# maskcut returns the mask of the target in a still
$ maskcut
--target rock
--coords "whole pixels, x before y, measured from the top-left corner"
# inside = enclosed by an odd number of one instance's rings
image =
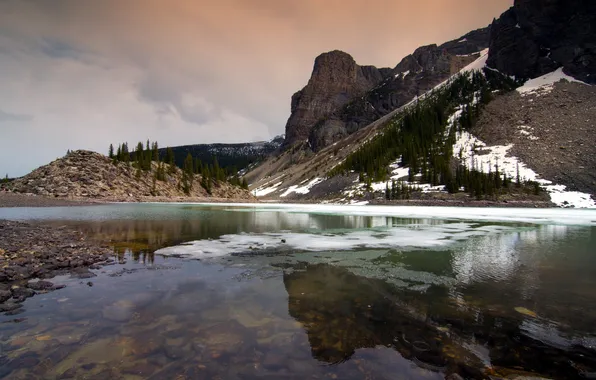
[[[327,117],[332,113],[353,99],[364,94],[382,81],[388,70],[383,71],[371,66],[359,66],[350,55],[338,50],[320,54],[315,60],[313,71],[310,79],[307,85],[292,96],[291,107],[291,114],[287,122],[285,144],[290,145],[298,141],[304,141],[309,135],[313,127],[319,120]]]
[[[29,282],[27,285],[27,287],[36,291],[51,290],[55,289],[55,288],[54,284],[48,281],[39,280],[41,281]]]
[[[35,170],[23,177],[16,179],[10,183],[10,190],[19,193],[30,193],[54,198],[97,199],[139,201],[148,198],[153,200],[157,197],[166,200],[171,201],[177,198],[186,199],[190,198],[178,185],[182,179],[182,172],[179,168],[172,172],[167,170],[166,181],[153,181],[157,168],[157,163],[153,162],[151,170],[142,172],[138,179],[135,171],[128,163],[120,162],[113,163],[110,158],[98,153],[82,150],[77,150]],[[201,185],[192,186],[189,196],[196,198],[207,198],[214,197],[253,200],[254,196],[249,191],[225,182],[214,184],[210,195]],[[61,260],[57,265],[62,266],[78,267],[85,264],[84,257],[73,257],[64,264]],[[198,175],[194,179],[194,183],[199,184],[202,176]]]
[[[7,312],[16,310],[22,307],[22,305],[18,303],[12,302],[6,302],[0,304],[0,312]]]
[[[412,54],[406,57],[393,69],[378,69],[373,66],[359,66],[349,54],[339,51],[334,51],[322,54],[316,58],[311,78],[304,88],[293,95],[291,103],[291,114],[286,125],[286,137],[284,145],[289,146],[307,139],[312,150],[317,151],[351,134],[408,102],[445,80],[478,57],[476,53],[488,47],[489,39],[489,28],[485,28],[473,31],[462,37],[439,46],[431,45],[420,47]]]
[[[19,287],[12,290],[12,296],[14,300],[15,298],[16,302],[22,302],[27,298],[31,297],[35,295],[35,291],[31,289],[23,287]]]
[[[7,290],[0,290],[0,303],[2,303],[6,301],[7,300],[12,297],[12,295],[11,291]]]
[[[96,277],[97,275],[89,270],[88,268],[76,268],[78,269],[74,270],[72,276],[79,279],[86,279]]]
[[[563,0],[515,0],[514,6],[501,15],[491,26],[490,48],[487,64],[501,72],[521,78],[535,78],[553,71],[559,67],[564,66],[564,72],[582,81],[592,84],[596,83],[596,58],[594,25],[596,25],[596,3],[588,0],[570,2]]]

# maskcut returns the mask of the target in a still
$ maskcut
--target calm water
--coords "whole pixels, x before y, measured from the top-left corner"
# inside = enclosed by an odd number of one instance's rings
[[[485,210],[422,208],[344,208],[292,206],[252,207],[130,204],[86,207],[0,209],[0,219],[38,220],[58,225],[71,225],[111,244],[120,263],[102,268],[91,281],[63,277],[52,280],[68,287],[27,300],[20,315],[0,316],[0,377],[15,379],[83,378],[88,379],[246,379],[258,378],[333,379],[441,379],[453,371],[472,378],[521,374],[567,379],[595,377],[596,369],[596,211]]]

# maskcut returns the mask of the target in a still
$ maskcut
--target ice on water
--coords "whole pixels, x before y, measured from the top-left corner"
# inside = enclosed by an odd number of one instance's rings
[[[229,205],[228,210],[246,211],[247,207],[251,207],[256,211],[280,211],[296,216],[307,214],[325,214],[351,216],[356,215],[374,217],[370,228],[365,228],[334,230],[308,229],[254,233],[244,233],[224,235],[217,239],[193,241],[182,245],[160,249],[156,253],[164,255],[185,255],[198,258],[218,257],[235,253],[243,253],[267,251],[317,252],[344,251],[363,249],[426,248],[441,248],[472,237],[516,231],[516,227],[501,225],[500,222],[522,222],[535,224],[574,225],[596,225],[596,210],[542,209],[519,209],[431,207],[408,207],[325,205],[300,205],[282,204],[252,205],[246,204],[241,207]],[[411,223],[393,223],[391,218],[413,218]],[[498,222],[492,225],[478,224],[482,222]]]

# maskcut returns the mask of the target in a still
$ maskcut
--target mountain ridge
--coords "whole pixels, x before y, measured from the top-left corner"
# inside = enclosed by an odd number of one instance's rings
[[[587,78],[596,78],[596,70],[591,64],[591,48],[574,46],[594,39],[593,27],[590,23],[595,13],[578,17],[580,25],[567,26],[566,20],[580,9],[589,10],[593,5],[580,1],[579,5],[558,15],[552,10],[566,6],[562,1],[549,0],[545,11],[540,11],[541,2],[537,0],[519,0],[488,27],[470,32],[466,36],[443,44],[422,46],[409,56],[403,58],[383,81],[363,95],[358,94],[342,105],[332,105],[335,109],[312,126],[307,140],[285,141],[283,151],[246,174],[255,193],[271,199],[311,200],[346,201],[379,199],[383,182],[362,193],[362,182],[368,175],[359,178],[357,173],[338,175],[328,173],[331,169],[341,164],[352,154],[386,131],[388,124],[407,108],[404,104],[417,104],[418,98],[432,93],[435,86],[449,80],[467,64],[472,71],[481,70],[484,77],[502,75],[497,81],[516,79],[518,86],[526,82],[521,96],[510,98],[515,100],[493,104],[507,104],[506,109],[496,111],[524,115],[522,120],[516,120],[503,139],[495,140],[486,134],[487,119],[497,114],[493,105],[487,111],[478,109],[469,119],[481,118],[482,122],[478,128],[472,128],[472,133],[479,133],[488,141],[488,145],[469,133],[468,142],[462,140],[460,144],[482,143],[486,148],[465,147],[475,160],[485,154],[509,162],[509,175],[515,177],[515,164],[522,167],[522,177],[535,182],[535,192],[548,191],[554,204],[565,206],[593,207],[596,184],[588,168],[596,152],[589,147],[596,146],[590,136],[582,137],[576,133],[590,133],[583,127],[575,128],[573,134],[582,145],[584,160],[574,160],[567,154],[560,154],[571,149],[570,142],[557,147],[547,142],[565,139],[564,128],[565,123],[575,123],[577,117],[586,118],[587,125],[596,122],[590,97],[568,96],[564,93],[590,93],[580,83],[558,85],[559,80],[575,81]],[[520,51],[520,46],[511,46],[504,42],[510,41],[512,28],[523,37],[524,43],[551,47],[553,58],[546,49],[547,64],[543,64],[533,50]],[[537,125],[531,120],[539,120],[548,124],[551,120],[540,117],[552,104],[561,109],[561,117],[552,118],[552,126]],[[510,22],[512,15],[519,17],[529,10],[539,15],[521,22],[520,28]],[[397,162],[390,168],[373,167],[373,172],[383,171],[404,173],[408,168]],[[560,36],[551,36],[551,41],[543,41],[545,24],[561,31]],[[490,103],[495,97],[498,101],[504,94],[483,94],[477,93],[471,105],[482,96]],[[576,30],[584,31],[569,42],[573,52],[563,49],[570,33]],[[462,113],[469,113],[466,105],[460,105],[456,113],[450,116],[458,123]],[[527,167],[508,151],[524,158],[532,167]],[[511,133],[534,137],[520,140],[514,139]],[[479,170],[491,172],[490,159]],[[535,153],[536,157],[531,159],[519,149]],[[503,67],[495,57],[508,57]],[[555,98],[540,96],[550,92],[555,93]],[[462,161],[454,156],[450,166]],[[519,76],[513,74],[520,66],[523,70]],[[584,102],[580,109],[572,102]],[[293,109],[290,119],[297,118]],[[574,201],[568,202],[564,197],[571,197]],[[535,94],[525,99],[526,93]],[[368,192],[368,196],[362,199],[361,195]],[[514,140],[520,148],[513,147]],[[476,52],[484,47],[482,54]]]
[[[323,54],[316,58],[313,72],[307,86],[292,96],[291,114],[286,125],[286,134],[285,147],[308,140],[308,148],[317,151],[360,129],[439,84],[477,58],[480,51],[488,47],[489,37],[489,27],[472,31],[459,38],[439,45],[433,44],[419,47],[411,54],[405,57],[392,69],[377,69],[373,66],[358,66],[352,57],[343,52],[335,51]],[[360,81],[351,94],[345,92],[349,88],[350,78],[356,78],[351,71],[367,70],[371,79],[365,86]],[[325,65],[336,61],[326,59],[329,54],[343,57],[340,67],[328,67]],[[329,85],[329,78],[339,79],[340,87]],[[344,70],[346,61],[352,65],[350,70]],[[325,88],[323,95],[316,91],[317,88]],[[304,92],[308,93],[307,99],[303,101]],[[329,75],[320,75],[321,70]],[[334,99],[330,103],[326,99]]]

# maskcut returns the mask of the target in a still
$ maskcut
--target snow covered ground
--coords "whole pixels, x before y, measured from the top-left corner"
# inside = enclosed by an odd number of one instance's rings
[[[554,84],[559,81],[564,79],[570,82],[576,82],[585,84],[585,83],[565,74],[562,67],[553,72],[534,79],[529,80],[522,86],[516,89],[523,96],[534,95],[538,95],[538,96],[546,94],[552,91]]]
[[[284,182],[278,182],[270,186],[267,184],[252,191],[253,195],[260,197],[267,195],[276,191],[277,191],[278,187]]]
[[[500,173],[505,173],[509,178],[516,179],[519,168],[520,179],[534,181],[538,182],[544,190],[548,192],[552,202],[561,207],[592,208],[596,208],[596,204],[589,194],[577,192],[566,191],[564,185],[555,185],[551,181],[540,178],[538,174],[528,167],[516,157],[509,155],[508,151],[514,146],[512,145],[500,145],[488,146],[481,140],[467,132],[463,131],[456,134],[457,140],[454,146],[453,153],[455,157],[461,157],[468,168],[475,168],[483,172],[495,171],[497,164]]]
[[[312,180],[307,184],[303,186],[297,185],[290,186],[284,193],[279,196],[284,197],[292,193],[303,194],[307,194],[309,193],[311,188],[325,179],[322,178],[316,178]],[[309,180],[304,180],[303,183],[307,181]]]

